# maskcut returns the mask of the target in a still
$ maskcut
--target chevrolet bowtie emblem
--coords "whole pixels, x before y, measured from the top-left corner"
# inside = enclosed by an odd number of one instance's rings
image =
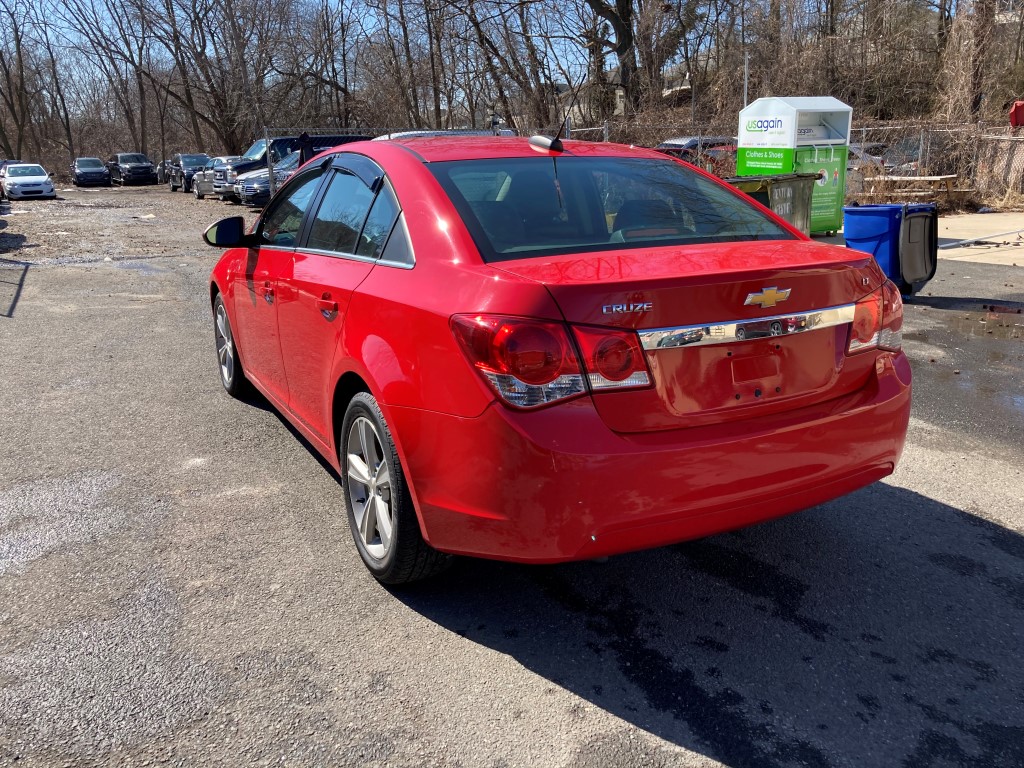
[[[774,306],[778,303],[787,300],[790,294],[792,289],[786,289],[780,290],[775,286],[763,289],[760,293],[749,293],[743,305],[758,305],[764,308],[769,308]]]

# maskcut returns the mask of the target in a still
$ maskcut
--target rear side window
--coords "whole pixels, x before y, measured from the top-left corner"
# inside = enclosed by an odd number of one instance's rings
[[[384,182],[372,206],[363,229],[356,251],[357,255],[364,256],[375,259],[380,257],[400,211],[398,203],[389,182]]]
[[[486,261],[568,253],[715,242],[793,239],[793,235],[730,190],[669,159],[566,157],[511,158],[430,163],[429,167],[455,205]]]

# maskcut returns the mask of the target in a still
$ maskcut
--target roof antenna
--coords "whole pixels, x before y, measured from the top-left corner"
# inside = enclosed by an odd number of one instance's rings
[[[574,91],[571,101],[558,131],[554,138],[540,134],[529,137],[529,143],[539,149],[560,152],[564,150],[561,138],[567,127],[572,111],[576,104],[581,90],[587,79],[582,77],[581,81]]]

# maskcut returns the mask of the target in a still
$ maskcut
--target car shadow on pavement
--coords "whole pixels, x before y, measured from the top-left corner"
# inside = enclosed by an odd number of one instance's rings
[[[336,469],[324,458],[316,447],[285,417],[281,413],[266,397],[253,386],[249,385],[247,390],[242,399],[247,405],[272,413],[291,434],[309,453],[321,466],[325,470],[337,480],[341,479]]]
[[[17,261],[0,257],[0,317],[12,318],[23,289],[30,264],[26,262]]]
[[[1024,314],[1024,301],[1009,301],[1000,299],[969,297],[931,296],[916,295],[909,297],[904,297],[904,303],[912,305],[924,306],[935,309],[956,311],[979,312],[993,312],[1015,314]]]
[[[668,741],[733,766],[847,765],[851,766],[1024,765],[1024,537],[1008,529],[910,491],[878,483],[853,495],[806,512],[729,534],[594,563],[533,567],[465,559],[437,580],[394,594],[411,609],[470,641],[509,655],[529,670],[623,720]],[[632,764],[660,764],[665,755],[631,755]],[[584,719],[586,706],[564,715]]]

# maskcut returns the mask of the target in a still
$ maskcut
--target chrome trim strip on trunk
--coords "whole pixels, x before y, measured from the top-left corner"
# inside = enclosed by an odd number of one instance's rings
[[[638,332],[644,350],[653,350],[669,348],[702,346],[739,342],[755,338],[790,335],[852,323],[855,312],[855,304],[755,319],[730,321],[711,324],[642,330]]]

